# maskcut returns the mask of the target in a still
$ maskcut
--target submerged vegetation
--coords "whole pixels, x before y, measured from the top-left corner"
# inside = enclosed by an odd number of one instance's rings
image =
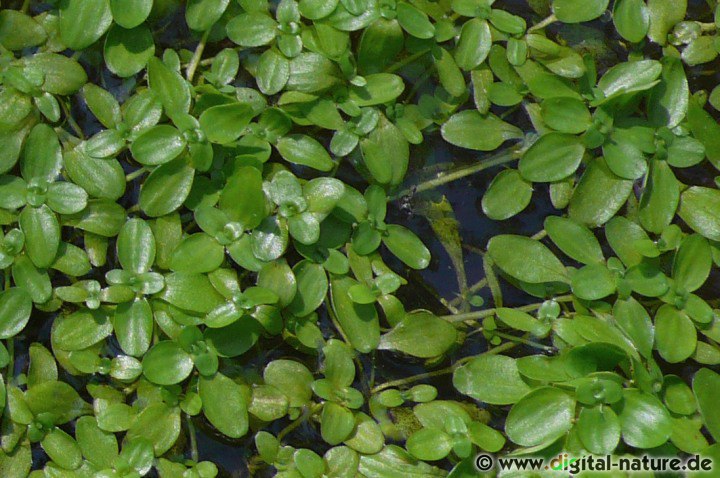
[[[6,1],[0,13],[0,353],[0,476],[5,478],[253,476],[365,478],[477,476],[477,453],[547,456],[596,454],[680,456],[697,453],[720,462],[720,374],[720,180],[720,143],[718,67],[720,12],[717,1],[645,0],[186,0]],[[466,242],[446,185],[483,173],[493,179],[461,194],[483,196],[478,207],[493,231],[480,245]],[[443,298],[424,289],[417,278],[427,270],[454,270],[455,295]],[[239,461],[217,467],[197,443],[212,439],[239,450]],[[543,230],[518,235],[515,225],[531,215]],[[432,160],[433,148],[445,148],[456,161]],[[482,272],[465,268],[469,257],[480,257]],[[500,472],[502,476],[543,476],[526,472]]]

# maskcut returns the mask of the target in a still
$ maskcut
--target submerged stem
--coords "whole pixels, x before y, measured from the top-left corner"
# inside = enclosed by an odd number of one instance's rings
[[[430,372],[426,372],[409,377],[386,382],[373,388],[370,393],[374,394],[385,389],[406,385],[421,380],[452,373],[462,365],[480,355],[495,355],[511,349],[518,345],[519,342],[506,342],[483,353],[478,355],[465,357],[460,359],[452,365],[448,367]]]
[[[126,175],[126,179],[125,177],[126,182],[130,182],[147,172],[147,170],[144,166]]]
[[[492,308],[479,311],[471,312],[463,314],[439,316],[442,318],[451,323],[472,320],[476,320],[495,315],[497,308]],[[536,303],[516,308],[516,310],[527,312],[533,311],[538,309],[542,306],[544,302]],[[570,302],[573,300],[574,296],[570,294],[561,296],[553,298],[558,302]]]
[[[191,460],[197,463],[199,460],[199,454],[197,442],[196,431],[190,415],[186,415],[186,423],[188,428],[188,432],[190,440],[191,450]]]
[[[557,17],[553,14],[550,15],[537,24],[528,29],[527,32],[530,33],[543,28],[557,21]]]
[[[468,167],[459,169],[450,173],[441,172],[433,179],[427,180],[409,188],[403,190],[389,198],[389,200],[396,200],[404,196],[433,189],[437,187],[474,174],[487,169],[517,160],[520,156],[520,151],[514,147],[506,150],[490,158]]]
[[[288,425],[282,430],[278,433],[277,437],[278,441],[282,441],[282,439],[314,415],[324,407],[324,403],[318,403],[309,408],[306,407],[302,415]]]

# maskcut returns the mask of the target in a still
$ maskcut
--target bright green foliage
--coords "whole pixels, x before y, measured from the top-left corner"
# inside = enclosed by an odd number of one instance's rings
[[[720,303],[716,297],[720,250],[720,89],[711,84],[720,48],[720,8],[716,3],[675,0],[529,0],[526,9],[506,0],[411,1],[407,0],[85,0],[9,1],[0,10],[0,406],[2,413],[0,477],[213,477],[225,474],[198,450],[199,431],[243,450],[242,475],[314,478],[470,477],[477,452],[600,454],[718,455],[720,376]],[[480,229],[452,209],[458,192],[441,186],[481,171],[491,173],[460,191],[484,218]],[[444,299],[419,283],[452,269],[458,292]],[[482,254],[478,262],[466,261],[465,253]],[[432,231],[438,241],[417,236]]]

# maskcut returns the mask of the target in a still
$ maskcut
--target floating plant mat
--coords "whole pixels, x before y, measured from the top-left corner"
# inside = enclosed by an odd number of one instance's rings
[[[720,143],[718,69],[720,10],[716,1],[654,0],[327,0],[126,0],[7,1],[0,12],[0,317],[0,474],[3,478],[279,476],[289,478],[351,478],[527,476],[528,472],[485,468],[479,454],[544,456],[701,456],[720,465],[718,394],[720,355]]]

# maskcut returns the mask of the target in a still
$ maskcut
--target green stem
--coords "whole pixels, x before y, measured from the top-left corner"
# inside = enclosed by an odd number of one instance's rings
[[[702,33],[703,32],[712,32],[717,30],[717,26],[714,22],[706,23],[698,22],[701,28]]]
[[[306,407],[302,415],[288,425],[282,430],[278,433],[277,437],[278,441],[282,441],[282,439],[322,409],[325,403],[318,403],[309,408]]]
[[[418,374],[413,376],[386,382],[373,388],[370,393],[374,394],[385,389],[407,385],[414,382],[425,379],[452,373],[462,365],[480,355],[495,355],[511,349],[517,346],[518,342],[507,342],[475,356],[470,356],[460,359],[451,366],[441,369],[429,372]]]
[[[531,33],[537,30],[539,30],[557,21],[557,17],[553,14],[550,15],[537,24],[533,26],[527,30],[527,33]]]
[[[186,423],[188,428],[188,432],[190,440],[191,450],[191,458],[196,464],[199,460],[199,455],[196,435],[196,431],[191,416],[186,414]]]
[[[471,320],[476,320],[495,315],[497,308],[492,308],[479,311],[471,312],[463,314],[440,316],[449,322],[461,322]],[[516,309],[524,312],[528,312],[536,310],[540,308],[544,302],[542,303],[536,303],[516,308]],[[569,294],[567,295],[560,296],[553,298],[559,302],[571,302],[575,296]]]
[[[61,107],[64,113],[66,119],[68,123],[72,129],[78,137],[84,140],[85,136],[81,128],[74,119],[68,107],[64,102],[60,101]]]
[[[30,3],[31,3],[30,0],[24,0],[24,1],[20,10],[23,13],[27,13],[29,9]]]
[[[192,82],[197,68],[202,57],[211,29],[207,29],[204,33],[201,39],[196,48],[192,58],[186,69],[186,77],[189,82]]]
[[[392,73],[398,70],[420,58],[426,54],[430,52],[430,49],[425,49],[408,56],[392,65],[385,70],[386,73]]]
[[[131,182],[148,171],[145,167],[142,167],[126,175],[126,179],[125,177],[126,182]]]
[[[524,337],[519,337],[497,331],[492,331],[492,334],[507,340],[513,341],[546,351],[546,352],[555,350],[553,349],[555,348],[529,340]]]
[[[445,184],[464,178],[490,168],[517,160],[521,154],[519,150],[515,148],[511,148],[502,152],[476,164],[448,173],[441,172],[434,178],[420,183],[415,186],[405,189],[390,197],[389,200],[396,200],[404,196],[433,189]]]
[[[458,305],[465,300],[467,300],[468,296],[480,290],[486,286],[488,282],[486,278],[484,278],[479,281],[471,286],[463,293],[459,296],[451,300],[448,304],[453,307]]]

